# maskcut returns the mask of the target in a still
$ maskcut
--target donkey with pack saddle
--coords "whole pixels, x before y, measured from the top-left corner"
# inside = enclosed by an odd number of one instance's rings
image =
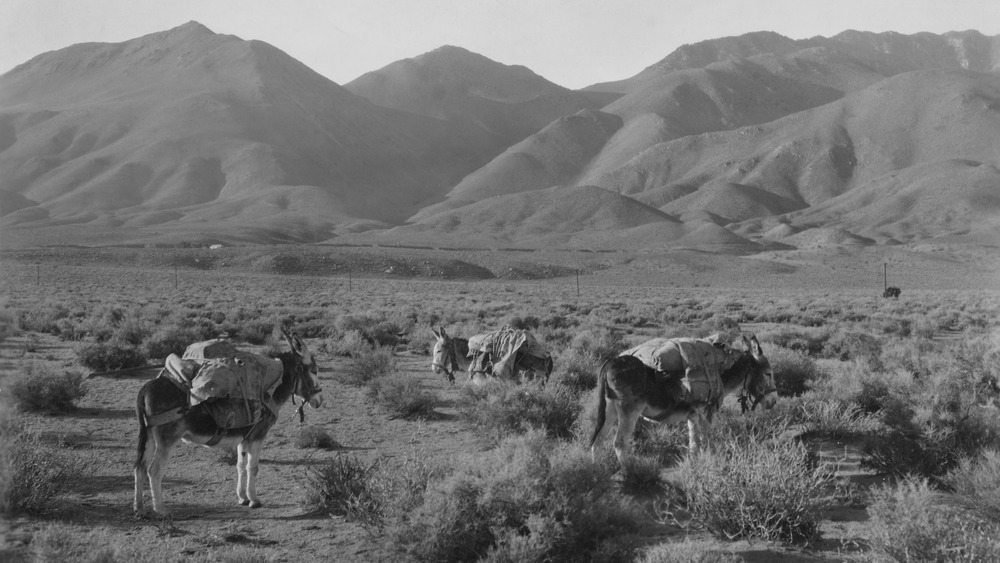
[[[599,392],[597,422],[589,444],[595,461],[605,433],[605,422],[608,427],[618,421],[613,447],[619,460],[623,461],[630,451],[632,434],[639,416],[661,424],[687,421],[689,432],[689,451],[695,452],[704,446],[704,435],[715,413],[721,406],[725,396],[737,391],[743,412],[754,409],[759,403],[769,410],[776,403],[777,395],[771,367],[755,336],[742,335],[738,347],[729,346],[715,337],[708,339],[653,339],[605,362],[599,374]]]
[[[496,331],[478,334],[468,339],[449,337],[444,328],[432,329],[437,339],[433,348],[432,370],[436,373],[444,372],[449,377],[449,382],[454,383],[454,373],[460,369],[469,372],[469,381],[481,382],[492,376],[501,379],[534,380],[541,375],[543,383],[547,382],[555,364],[548,350],[541,346],[530,332],[505,326]]]
[[[139,433],[134,473],[135,483],[134,509],[137,515],[143,514],[143,481],[149,479],[154,513],[166,516],[161,485],[171,451],[178,441],[213,448],[237,447],[237,497],[240,504],[256,508],[263,506],[255,492],[261,450],[265,437],[277,420],[278,409],[292,397],[299,397],[303,404],[299,408],[300,418],[305,402],[316,409],[323,403],[317,376],[318,369],[313,356],[301,338],[281,329],[290,351],[264,356],[240,350],[224,339],[196,343],[189,346],[182,357],[170,353],[161,372],[139,390],[136,405]]]

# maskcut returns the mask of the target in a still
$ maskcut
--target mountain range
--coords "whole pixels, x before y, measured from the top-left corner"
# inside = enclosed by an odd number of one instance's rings
[[[87,43],[39,55],[0,76],[0,233],[3,245],[144,243],[148,244],[358,241],[397,243],[635,248],[648,246],[746,252],[761,250],[953,241],[991,245],[1000,240],[1000,38],[972,31],[910,35],[848,31],[829,38],[791,39],[769,31],[715,39],[681,47],[632,77],[575,90],[564,88],[521,66],[508,66],[456,46],[445,46],[368,73],[341,87],[271,45],[218,33],[192,21],[177,28],[119,43]]]

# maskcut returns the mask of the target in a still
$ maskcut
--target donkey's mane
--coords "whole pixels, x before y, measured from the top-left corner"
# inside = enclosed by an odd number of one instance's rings
[[[289,399],[293,392],[294,388],[294,377],[296,366],[300,361],[298,355],[292,351],[280,352],[268,351],[267,356],[271,358],[280,360],[282,364],[282,374],[280,383],[275,389],[273,393],[273,400],[279,405],[283,404]]]

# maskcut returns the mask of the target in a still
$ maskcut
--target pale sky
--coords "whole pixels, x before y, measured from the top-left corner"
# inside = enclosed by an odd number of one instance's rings
[[[939,33],[975,29],[987,35],[1000,35],[1000,0],[372,0],[0,0],[0,74],[40,53],[83,42],[118,42],[175,27],[193,19],[220,33],[269,42],[340,85],[397,60],[413,57],[444,45],[457,45],[502,63],[523,65],[555,83],[572,88],[630,77],[687,43],[767,29],[798,40],[818,35],[829,37],[845,30]]]

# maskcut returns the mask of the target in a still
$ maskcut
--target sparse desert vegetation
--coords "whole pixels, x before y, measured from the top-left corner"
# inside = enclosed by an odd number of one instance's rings
[[[201,270],[185,272],[187,286],[175,289],[165,270],[66,266],[43,287],[4,267],[0,320],[10,327],[0,345],[0,395],[3,411],[0,487],[11,538],[0,555],[10,559],[155,560],[321,560],[335,555],[345,560],[546,561],[756,561],[771,548],[804,557],[889,558],[927,548],[922,537],[939,534],[945,559],[997,553],[1000,372],[1000,295],[987,291],[913,290],[895,302],[873,292],[606,285],[590,279],[578,296],[573,281],[500,282],[359,278],[349,288],[342,278]],[[204,450],[180,447],[171,471],[170,500],[178,509],[173,521],[131,520],[135,393],[151,372],[86,378],[90,372],[155,362],[192,341],[226,335],[243,347],[266,348],[275,323],[299,329],[317,353],[326,403],[320,410],[306,409],[304,426],[287,406],[264,448],[258,487],[266,507],[253,512],[235,503],[232,460]],[[710,452],[688,457],[685,427],[639,424],[636,455],[624,468],[610,455],[593,463],[585,444],[593,424],[596,374],[604,360],[651,337],[703,336],[718,331],[753,331],[772,362],[781,398],[774,410],[743,415],[731,398],[713,421]],[[467,336],[506,324],[529,329],[555,356],[556,367],[548,383],[468,385],[460,373],[455,386],[430,371],[431,326],[446,326],[452,335]],[[124,529],[151,540],[143,548]]]

